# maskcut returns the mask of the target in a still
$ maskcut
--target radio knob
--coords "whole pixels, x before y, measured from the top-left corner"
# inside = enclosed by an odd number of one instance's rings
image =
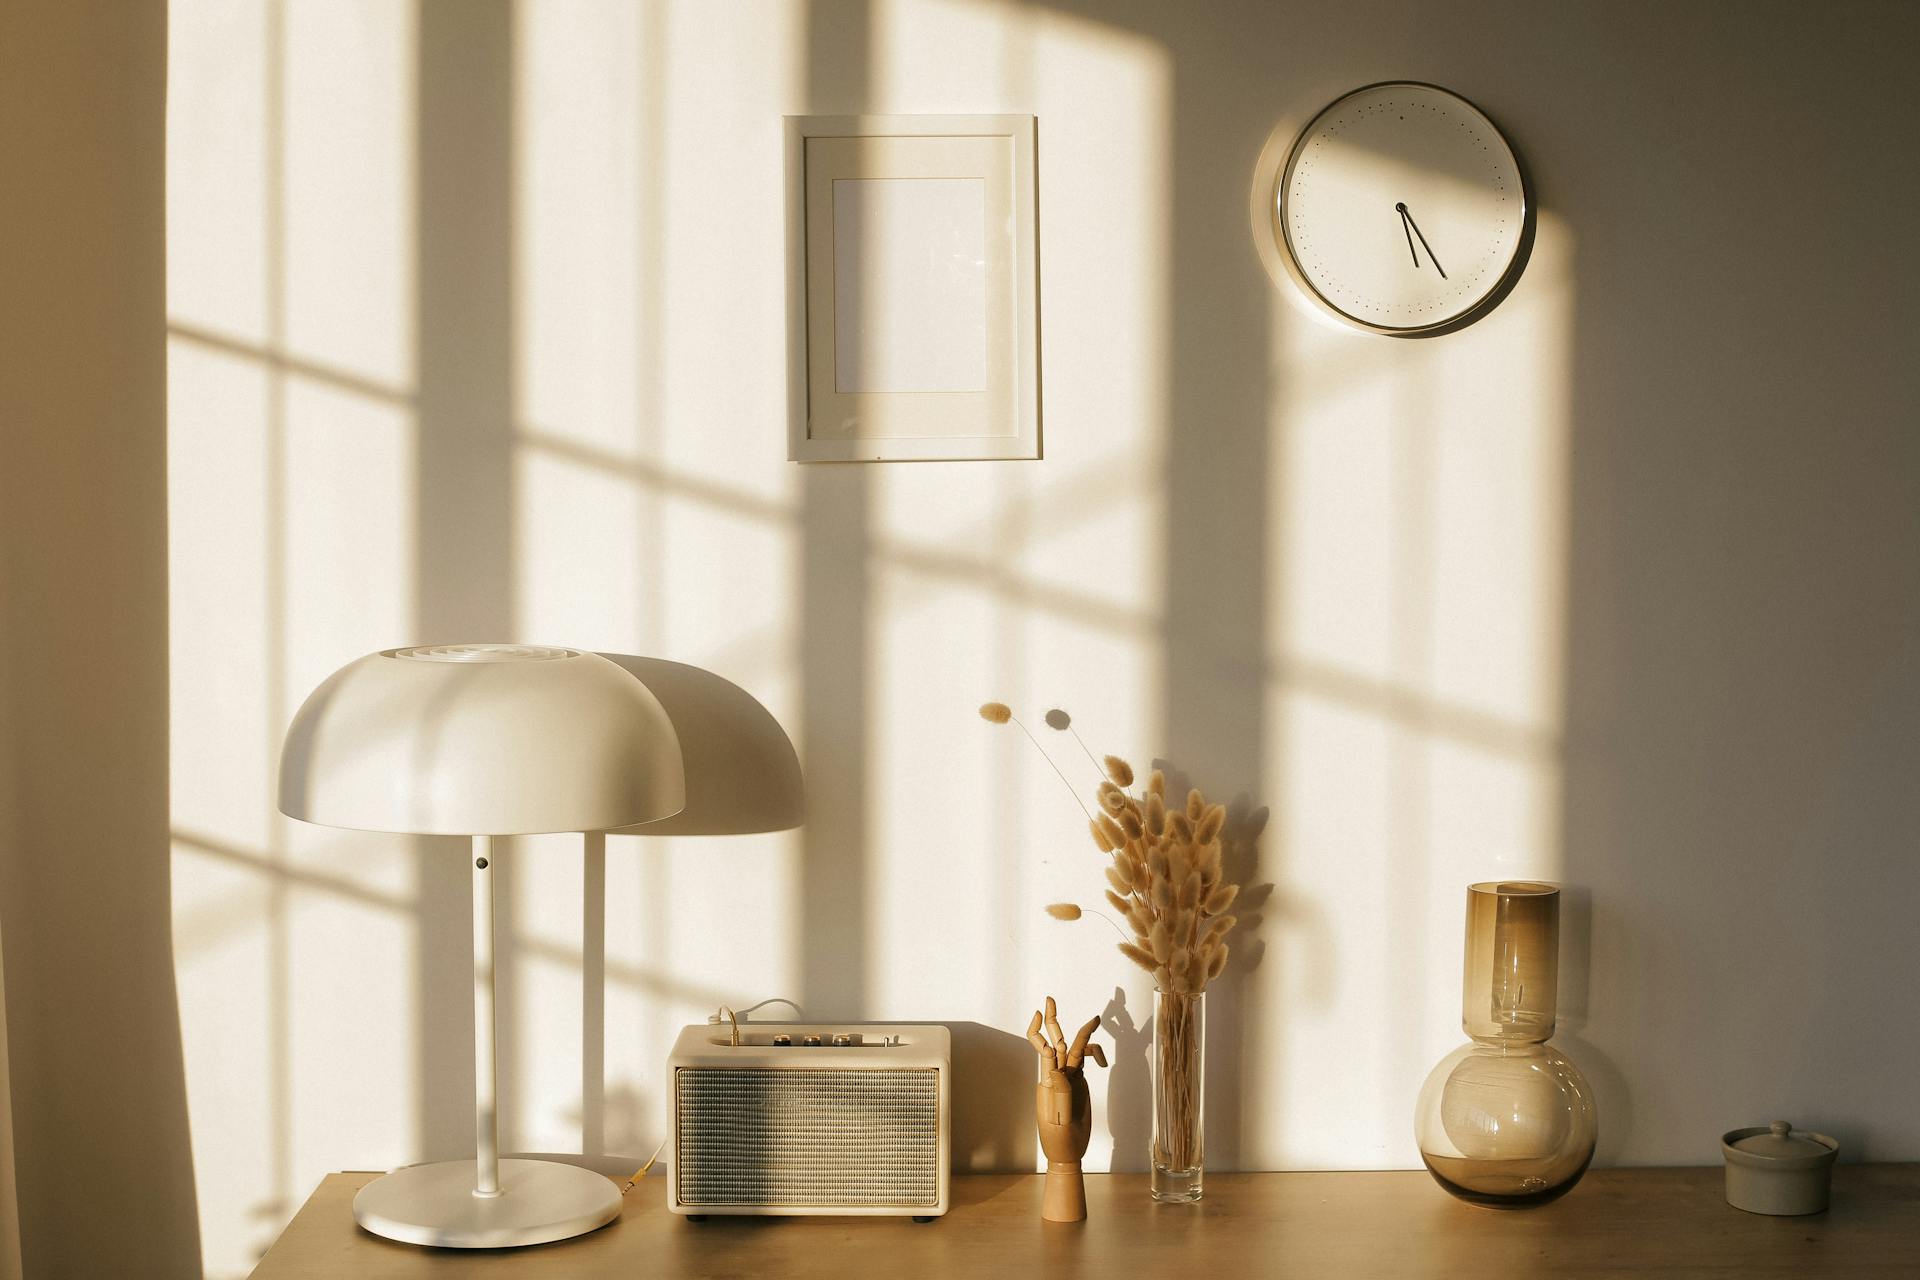
[[[792,1044],[792,1038],[789,1034],[783,1033],[777,1033],[772,1038],[772,1044],[777,1047],[790,1047]]]
[[[820,1035],[814,1034],[809,1034],[804,1037],[802,1042],[804,1047],[820,1047],[822,1043]]]

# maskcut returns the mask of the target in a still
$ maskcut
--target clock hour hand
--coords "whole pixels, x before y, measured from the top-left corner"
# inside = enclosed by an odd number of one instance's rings
[[[1396,203],[1396,209],[1400,214],[1406,227],[1411,228],[1412,234],[1419,238],[1420,246],[1426,250],[1436,270],[1443,280],[1447,275],[1425,239],[1404,203]]]

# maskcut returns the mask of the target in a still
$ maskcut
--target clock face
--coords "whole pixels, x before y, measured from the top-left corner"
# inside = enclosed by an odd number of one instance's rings
[[[1449,326],[1483,307],[1517,268],[1529,211],[1522,177],[1513,151],[1489,119],[1464,99],[1435,86],[1403,82],[1369,86],[1340,98],[1314,118],[1296,142],[1276,192],[1276,217],[1292,272],[1313,298],[1343,319],[1372,331],[1407,334]]]

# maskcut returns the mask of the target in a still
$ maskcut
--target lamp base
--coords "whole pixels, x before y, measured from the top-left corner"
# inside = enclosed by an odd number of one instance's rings
[[[352,1210],[359,1225],[374,1234],[405,1243],[451,1248],[507,1248],[551,1242],[590,1232],[614,1220],[621,1214],[622,1200],[615,1183],[600,1174],[572,1165],[540,1160],[504,1159],[499,1161],[500,1195],[490,1197],[475,1196],[476,1162],[472,1160],[429,1163],[396,1170],[365,1185],[355,1197]]]

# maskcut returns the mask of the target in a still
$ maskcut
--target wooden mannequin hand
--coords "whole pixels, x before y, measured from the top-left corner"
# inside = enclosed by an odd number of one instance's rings
[[[1078,1222],[1086,1219],[1085,1191],[1079,1163],[1089,1144],[1091,1129],[1091,1101],[1082,1063],[1087,1056],[1106,1067],[1104,1050],[1089,1041],[1099,1018],[1090,1019],[1069,1043],[1060,1027],[1054,999],[1047,997],[1043,1012],[1035,1012],[1026,1035],[1038,1054],[1041,1075],[1035,1091],[1036,1125],[1048,1163],[1041,1217],[1053,1222]]]
[[[1041,1147],[1050,1163],[1078,1164],[1088,1147],[1091,1130],[1091,1107],[1089,1090],[1083,1070],[1076,1068],[1050,1069],[1036,1086],[1036,1119]]]

